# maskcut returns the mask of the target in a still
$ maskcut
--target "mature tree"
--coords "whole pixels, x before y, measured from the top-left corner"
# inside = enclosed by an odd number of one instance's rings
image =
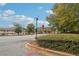
[[[20,24],[16,23],[14,23],[15,28],[15,32],[19,35],[22,31],[22,28]]]
[[[53,27],[57,28],[59,31],[64,32],[69,32],[67,31],[74,32],[79,32],[79,4],[73,3],[71,4],[55,4],[53,9],[52,10],[54,13],[54,15],[51,15],[47,17],[47,19],[52,26],[53,24]]]
[[[34,25],[32,23],[27,25],[27,30],[28,34],[34,33]]]

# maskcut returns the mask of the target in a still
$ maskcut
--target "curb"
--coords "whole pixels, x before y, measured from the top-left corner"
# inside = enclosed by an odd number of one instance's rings
[[[48,56],[54,56],[52,55],[59,56],[76,56],[68,53],[58,51],[52,50],[45,48],[40,47],[35,45],[31,43],[27,43],[26,42],[25,47],[30,48],[34,51],[35,51],[41,54]]]

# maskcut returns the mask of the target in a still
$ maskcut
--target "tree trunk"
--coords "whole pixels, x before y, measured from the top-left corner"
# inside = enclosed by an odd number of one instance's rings
[[[18,35],[19,37],[19,32]]]

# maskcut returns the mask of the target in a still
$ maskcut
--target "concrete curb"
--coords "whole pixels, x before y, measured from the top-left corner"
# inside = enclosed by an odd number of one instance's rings
[[[76,56],[68,53],[57,51],[44,48],[37,46],[31,43],[26,43],[25,46],[26,47],[33,49],[33,51],[35,51],[41,54],[48,56],[54,56],[52,55],[58,56],[56,55],[61,56]]]

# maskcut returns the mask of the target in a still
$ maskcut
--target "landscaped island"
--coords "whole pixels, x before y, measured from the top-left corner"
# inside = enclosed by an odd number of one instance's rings
[[[42,36],[38,37],[37,43],[42,47],[51,49],[61,51],[67,52],[72,54],[79,55],[79,34],[54,34],[50,35]]]

